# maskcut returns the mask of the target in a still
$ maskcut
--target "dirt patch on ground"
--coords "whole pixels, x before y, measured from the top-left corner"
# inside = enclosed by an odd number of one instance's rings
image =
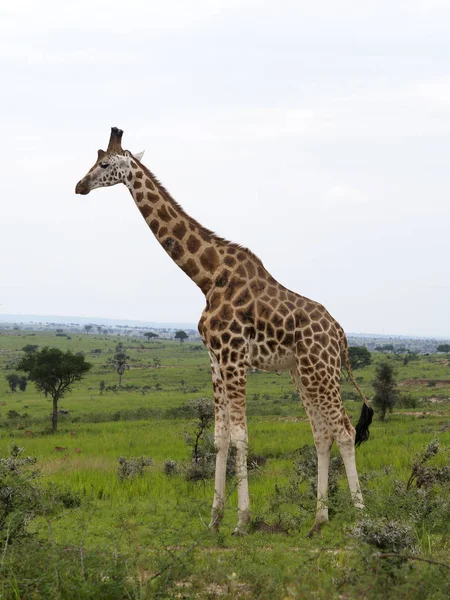
[[[431,386],[432,383],[432,387],[437,388],[447,387],[450,386],[450,380],[431,380],[419,378],[414,379],[407,379],[403,380],[398,384],[401,386],[412,386],[416,385],[423,386]]]
[[[426,411],[398,411],[391,414],[396,415],[403,415],[410,416],[423,417],[421,418],[428,416],[440,416],[444,413],[441,411],[432,411],[434,412]]]

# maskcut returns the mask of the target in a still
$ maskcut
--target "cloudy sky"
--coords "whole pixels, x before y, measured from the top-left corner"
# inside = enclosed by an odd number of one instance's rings
[[[436,0],[384,1],[290,0],[163,0],[78,0],[74,2],[17,0],[0,4],[0,105],[2,142],[0,146],[0,313],[60,315],[196,322],[205,303],[202,294],[161,249],[123,186],[99,190],[83,198],[74,194],[74,185],[95,161],[97,149],[106,147],[111,125],[124,129],[124,146],[132,151],[147,150],[143,160],[191,215],[222,236],[251,248],[277,280],[297,292],[322,302],[348,331],[450,336],[450,3]]]

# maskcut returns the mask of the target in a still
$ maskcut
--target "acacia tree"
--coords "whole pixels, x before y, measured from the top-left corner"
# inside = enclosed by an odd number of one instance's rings
[[[159,337],[158,334],[156,334],[152,332],[145,332],[143,335],[146,337],[148,342],[153,338],[157,338]]]
[[[379,414],[382,421],[384,421],[386,416],[387,411],[391,412],[398,398],[398,390],[394,375],[394,367],[388,363],[384,362],[376,365],[375,378],[372,383],[375,393],[373,398],[373,402]]]
[[[187,333],[182,330],[176,331],[174,339],[179,339],[181,344],[182,343],[183,343],[185,339],[186,339],[189,337]]]
[[[111,361],[119,377],[119,387],[121,387],[122,377],[125,371],[129,366],[127,362],[129,360],[129,356],[126,354],[125,349],[122,343],[119,343],[116,347],[116,351]]]
[[[394,345],[392,344],[383,344],[385,345],[375,347],[375,351],[378,352],[384,353],[389,352],[394,352]]]
[[[86,362],[84,356],[79,354],[74,354],[70,351],[62,352],[61,349],[45,347],[41,350],[24,356],[17,366],[18,370],[26,372],[29,380],[33,381],[38,391],[52,398],[53,407],[52,414],[52,429],[55,433],[57,429],[58,413],[58,402],[67,392],[71,392],[74,383],[81,380],[93,366],[90,363]]]
[[[370,365],[372,361],[371,354],[367,348],[363,346],[350,346],[349,349],[349,358],[351,366],[353,370],[361,369],[365,367]]]

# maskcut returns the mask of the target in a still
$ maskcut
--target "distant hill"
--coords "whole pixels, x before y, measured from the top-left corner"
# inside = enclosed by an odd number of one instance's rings
[[[50,315],[36,315],[4,314],[0,313],[0,323],[13,323],[17,324],[24,323],[45,323],[68,324],[77,324],[81,325],[92,324],[115,327],[119,326],[138,327],[144,327],[160,329],[186,329],[197,330],[197,323],[175,322],[155,322],[127,319],[113,319],[97,317],[64,316]]]
[[[18,324],[16,325],[33,323],[40,324],[50,323],[57,324],[70,324],[83,325],[92,324],[113,327],[138,327],[158,329],[175,329],[192,330],[197,331],[197,323],[179,322],[158,322],[127,319],[116,319],[97,317],[63,316],[57,315],[36,315],[14,314],[4,314],[0,313],[0,323]],[[366,345],[370,348],[376,343],[387,343],[397,341],[396,345],[407,340],[427,340],[431,342],[437,340],[446,340],[450,339],[450,334],[437,336],[420,336],[393,334],[357,333],[347,333],[350,343],[356,345]]]

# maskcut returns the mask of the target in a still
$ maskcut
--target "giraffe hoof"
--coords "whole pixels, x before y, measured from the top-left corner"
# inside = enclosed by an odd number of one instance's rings
[[[315,523],[309,532],[307,536],[307,538],[312,538],[316,536],[320,536],[322,535],[321,530],[322,528],[325,523]]]
[[[245,529],[241,529],[238,527],[237,526],[233,532],[232,531],[232,536],[241,537],[243,537],[247,535],[247,531]]]

